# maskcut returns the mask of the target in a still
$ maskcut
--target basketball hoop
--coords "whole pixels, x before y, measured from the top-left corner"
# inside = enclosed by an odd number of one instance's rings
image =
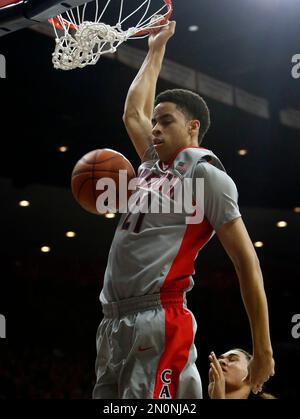
[[[149,13],[151,2],[151,0],[138,0],[139,6],[123,18],[124,0],[119,0],[120,6],[118,22],[114,25],[110,25],[102,22],[101,20],[111,2],[117,0],[108,0],[102,11],[99,11],[99,2],[102,0],[94,0],[93,4],[95,16],[94,21],[86,19],[87,7],[90,3],[86,3],[82,6],[66,11],[63,15],[59,15],[48,20],[54,26],[56,45],[52,60],[55,69],[69,70],[77,68],[82,68],[88,65],[96,64],[102,54],[114,53],[121,44],[129,39],[134,39],[143,38],[149,35],[150,30],[166,26],[172,13],[172,0],[163,0],[163,4],[161,8],[154,13]],[[124,30],[122,26],[128,19],[132,19],[138,12],[142,15],[134,25]],[[64,31],[62,35],[58,35],[58,30]],[[148,13],[151,15],[146,17]]]

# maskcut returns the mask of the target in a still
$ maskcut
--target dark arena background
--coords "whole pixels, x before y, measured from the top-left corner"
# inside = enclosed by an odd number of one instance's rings
[[[52,12],[23,17],[22,1],[10,7],[10,13],[0,10],[0,35],[1,159],[0,172],[1,200],[0,363],[0,399],[90,399],[94,383],[95,333],[102,316],[99,298],[109,249],[119,217],[109,218],[88,214],[75,202],[70,189],[70,178],[74,165],[85,153],[98,148],[111,148],[124,154],[137,169],[139,161],[121,120],[127,91],[147,50],[146,40],[132,40],[121,46],[115,54],[101,57],[97,65],[66,72],[52,68],[51,55],[55,45],[52,28],[45,20],[55,14],[56,1],[48,2]],[[202,145],[217,153],[238,188],[240,209],[261,263],[269,305],[271,333],[277,374],[267,382],[267,389],[280,399],[297,400],[300,390],[300,280],[299,276],[300,194],[299,182],[300,126],[300,2],[296,0],[176,0],[173,18],[177,21],[177,31],[167,46],[166,65],[158,83],[158,91],[180,87],[197,91],[204,97],[211,111],[212,125]],[[202,377],[205,399],[207,395],[209,354],[212,349],[218,354],[234,347],[251,348],[251,336],[233,265],[215,236],[200,253],[196,262],[195,287],[188,295],[188,303],[198,322],[196,341],[198,353],[198,367]],[[27,5],[39,6],[43,3],[28,0]]]

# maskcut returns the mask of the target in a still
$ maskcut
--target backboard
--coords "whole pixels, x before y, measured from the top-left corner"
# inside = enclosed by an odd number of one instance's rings
[[[92,0],[68,0],[64,2],[57,0],[0,0],[0,37],[10,33],[30,26],[39,22],[43,22],[52,17],[62,13],[67,10],[82,4],[84,2],[89,2]]]

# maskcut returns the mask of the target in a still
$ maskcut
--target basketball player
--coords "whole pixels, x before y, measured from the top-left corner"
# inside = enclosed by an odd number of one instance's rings
[[[149,184],[149,191],[156,186],[150,180],[161,181],[169,177],[178,179],[193,178],[204,178],[204,219],[197,224],[186,224],[186,212],[165,214],[147,213],[129,213],[122,216],[112,243],[100,299],[103,309],[104,317],[97,331],[97,354],[96,367],[97,379],[93,394],[94,398],[194,399],[202,398],[201,380],[196,365],[197,352],[194,343],[196,324],[193,314],[187,308],[185,295],[193,286],[194,261],[199,251],[208,242],[215,232],[233,262],[239,278],[242,296],[249,319],[253,340],[253,358],[249,371],[250,386],[256,393],[275,371],[269,333],[268,312],[261,271],[256,254],[241,217],[237,203],[237,191],[234,183],[226,173],[218,158],[210,151],[198,146],[209,126],[209,112],[205,103],[198,95],[188,91],[178,90],[164,92],[155,99],[155,90],[167,43],[175,31],[175,21],[149,37],[149,52],[128,92],[123,119],[129,135],[142,162],[137,176]]]
[[[236,348],[228,351],[217,358],[213,351],[209,356],[210,364],[208,393],[210,399],[277,399],[272,394],[264,392],[262,388],[255,396],[251,391],[250,382],[246,379],[248,372],[249,365],[252,361],[252,355],[243,349]]]

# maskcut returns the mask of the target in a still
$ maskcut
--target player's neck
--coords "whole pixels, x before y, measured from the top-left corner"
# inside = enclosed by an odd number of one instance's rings
[[[188,144],[190,145],[183,146],[176,150],[171,157],[163,159],[160,159],[160,164],[166,166],[167,166],[171,165],[179,153],[184,150],[190,148],[200,148],[199,145],[198,145]]]
[[[248,387],[242,387],[242,388],[228,392],[226,392],[226,399],[248,399],[250,393]]]

